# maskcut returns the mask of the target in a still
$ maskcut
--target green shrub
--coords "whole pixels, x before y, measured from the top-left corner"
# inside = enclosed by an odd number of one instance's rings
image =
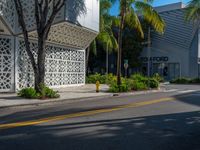
[[[104,82],[106,81],[101,79],[103,79],[101,75],[97,73],[93,75],[89,75],[86,79],[86,83],[93,84],[97,83],[95,82],[98,81],[102,84],[106,83]]]
[[[155,79],[154,78],[149,78],[149,80],[147,78],[146,84],[148,88],[148,84],[149,84],[149,86],[151,89],[154,89],[159,87],[159,82]],[[148,83],[149,82],[149,83]]]
[[[156,79],[158,82],[164,82],[164,78],[162,77],[157,73],[155,73],[152,78]]]
[[[113,74],[104,75],[98,74],[93,74],[95,75],[90,75],[87,77],[86,78],[86,83],[93,84],[97,83],[95,82],[98,81],[101,83],[99,84],[112,84],[112,82],[117,81],[116,75],[115,77]]]
[[[140,82],[136,80],[136,81],[133,82],[132,86],[132,90],[138,91],[143,90],[147,90],[148,89],[146,84],[144,82]]]
[[[108,84],[109,86],[109,92],[115,92],[113,93],[122,92],[127,92],[133,90],[147,90],[148,88],[148,78],[140,74],[135,74],[133,75],[128,79],[121,77],[121,81],[122,83],[119,87],[117,84],[117,77],[112,74],[105,75],[95,74],[87,77],[87,83],[90,83],[95,84],[97,80],[98,82],[99,80],[100,84]],[[149,78],[149,84],[150,88],[157,88],[159,87],[159,83],[156,78]]]
[[[200,83],[200,78],[194,78],[196,79],[192,79],[191,78],[190,83]]]
[[[170,83],[181,84],[187,84],[191,82],[191,80],[187,78],[180,78],[170,81]]]
[[[37,91],[33,88],[25,88],[23,89],[18,92],[18,96],[26,98],[33,99],[39,98],[40,94],[36,92]]]
[[[159,86],[159,81],[157,81],[161,79],[160,78],[157,74],[156,77],[155,79],[155,77],[149,78],[144,76],[140,74],[135,74],[131,76],[130,79],[132,79],[134,81],[131,86],[133,90],[144,90],[148,89],[148,86],[153,89],[156,88],[160,87]]]
[[[126,92],[131,91],[131,87],[129,83],[128,85],[127,79],[126,81],[123,77],[122,80],[122,84],[119,86],[118,87],[117,82],[113,82],[110,84],[109,91],[110,92],[116,93],[121,92]]]
[[[136,74],[131,75],[130,79],[131,79],[135,81],[137,80],[138,81],[143,81],[147,80],[147,77],[146,77],[141,74],[138,73]]]
[[[18,92],[18,96],[26,98],[34,99],[38,99],[53,98],[59,98],[60,96],[57,91],[53,91],[55,90],[49,88],[49,87],[44,86],[40,86],[41,90],[41,93],[37,93],[35,89],[33,88],[25,88],[21,90]]]
[[[170,83],[181,84],[196,84],[200,83],[200,78],[188,79],[190,78],[180,78],[170,81]]]
[[[45,97],[48,98],[59,98],[60,96],[57,91],[55,91],[52,89],[48,87],[45,87]]]

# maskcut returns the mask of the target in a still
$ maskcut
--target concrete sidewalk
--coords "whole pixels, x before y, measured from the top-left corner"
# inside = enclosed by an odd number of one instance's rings
[[[10,93],[0,94],[0,108],[14,107],[19,106],[28,106],[35,105],[48,104],[52,104],[55,102],[61,102],[65,101],[65,103],[71,103],[76,101],[91,100],[99,98],[103,98],[112,97],[113,95],[113,93],[109,93],[107,92],[109,88],[107,85],[101,85],[100,88],[100,92],[98,93],[96,93],[96,86],[93,84],[87,84],[82,86],[76,87],[71,87],[55,89],[56,90],[59,92],[60,96],[60,98],[56,99],[41,100],[37,99],[26,99],[18,97],[16,93]],[[141,91],[137,91],[125,93],[116,94],[116,96],[129,96],[134,95],[147,94],[151,93],[160,92],[164,90],[162,89],[158,89],[160,90]]]
[[[18,97],[16,93],[8,93],[0,94],[0,108],[11,107],[17,106],[34,105],[44,104],[47,103],[67,101],[71,102],[76,100],[92,98],[96,97],[107,97],[112,96],[112,94],[107,92],[108,90],[108,86],[106,85],[101,85],[99,93],[96,93],[96,89],[95,85],[91,84],[87,84],[87,85],[76,87],[71,87],[56,89],[55,90],[59,91],[60,97],[61,98],[55,99],[46,100],[30,99],[26,99]]]

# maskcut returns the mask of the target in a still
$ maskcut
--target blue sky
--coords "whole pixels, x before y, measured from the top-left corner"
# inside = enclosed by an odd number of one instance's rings
[[[188,0],[154,0],[153,6],[159,6],[168,4],[180,2],[181,1],[186,4],[190,1]],[[118,8],[119,2],[116,2],[113,6],[110,12],[112,16],[113,15],[117,15],[118,13]]]

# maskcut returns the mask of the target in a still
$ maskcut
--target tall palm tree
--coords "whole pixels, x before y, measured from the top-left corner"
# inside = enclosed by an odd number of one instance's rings
[[[119,21],[118,23],[119,27],[118,34],[118,49],[117,68],[117,82],[118,86],[121,85],[121,65],[122,45],[122,35],[125,24],[131,28],[137,29],[139,32],[142,38],[144,37],[144,33],[143,32],[141,23],[139,18],[146,20],[149,24],[151,24],[154,29],[158,32],[163,33],[164,31],[165,24],[164,21],[150,4],[153,0],[120,0],[120,7],[119,5],[120,12],[118,17]]]
[[[188,4],[186,8],[185,15],[185,17],[186,21],[191,22],[193,22],[195,29],[193,35],[194,36],[196,32],[199,28],[200,24],[200,0],[191,0]]]

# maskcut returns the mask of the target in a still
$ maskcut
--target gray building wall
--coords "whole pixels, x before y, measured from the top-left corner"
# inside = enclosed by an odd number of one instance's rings
[[[198,77],[198,67],[197,60],[198,56],[197,58],[198,54],[198,45],[199,41],[198,32],[197,32],[194,37],[193,42],[192,40],[189,56],[189,76],[192,78]]]
[[[185,6],[180,3],[175,3],[177,4],[171,5],[164,6],[157,8],[156,8],[161,16],[165,21],[166,25],[165,34],[161,35],[157,33],[152,33],[152,38],[151,57],[167,57],[170,59],[166,62],[158,62],[161,63],[179,63],[180,65],[180,76],[183,77],[192,77],[190,78],[198,77],[198,66],[197,62],[198,54],[198,47],[199,39],[198,34],[194,34],[195,32],[195,28],[194,28],[192,23],[187,23],[184,18],[185,14],[185,10],[184,7]],[[148,50],[144,49],[141,55],[143,57],[147,57],[147,51]]]

